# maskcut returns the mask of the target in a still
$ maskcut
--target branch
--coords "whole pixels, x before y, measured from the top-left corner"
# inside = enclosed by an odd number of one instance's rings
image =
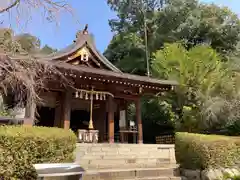
[[[3,13],[16,6],[20,3],[20,0],[15,0],[11,5],[5,8],[0,10],[0,14]]]

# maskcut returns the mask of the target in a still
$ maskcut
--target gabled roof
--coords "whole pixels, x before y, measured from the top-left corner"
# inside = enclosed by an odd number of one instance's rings
[[[58,68],[72,72],[76,74],[74,76],[78,75],[90,78],[94,78],[107,79],[112,79],[112,82],[120,83],[121,84],[122,82],[136,86],[143,86],[143,84],[145,88],[155,89],[157,91],[162,90],[166,90],[179,84],[175,81],[166,80],[162,80],[151,78],[146,76],[142,76],[125,73],[121,71],[116,67],[99,52],[96,48],[91,37],[88,33],[84,33],[84,31],[82,31],[77,34],[77,38],[73,44],[62,50],[52,54],[48,55],[34,55],[34,58],[40,63],[47,63]],[[89,49],[96,58],[99,63],[104,64],[104,68],[97,68],[86,66],[82,64],[74,64],[69,61],[69,57],[73,56],[73,60],[71,57],[70,61],[77,59],[75,55],[79,56],[78,55],[78,51],[85,47]],[[19,56],[15,57],[10,57],[19,59],[30,58],[27,56]]]
[[[83,75],[89,75],[87,74],[94,76],[99,76],[103,78],[113,78],[120,81],[131,81],[135,83],[145,84],[149,86],[176,86],[179,84],[175,81],[169,80],[161,80],[144,76],[135,75],[126,73],[121,73],[108,71],[100,69],[97,69],[93,71],[92,69],[88,67],[76,66],[72,66],[71,64],[67,64],[63,62],[50,62],[49,60],[50,65],[51,63],[52,65],[62,69],[70,70],[73,72],[78,72]]]
[[[92,38],[88,33],[84,33],[80,32],[77,34],[77,38],[74,43],[70,45],[64,49],[46,56],[39,55],[35,55],[35,58],[39,59],[46,60],[56,61],[65,59],[78,51],[82,48],[85,47],[89,48],[92,53],[97,57],[98,61],[99,61],[105,65],[108,69],[114,72],[118,72],[121,73],[121,71],[115,66],[105,57],[98,51],[94,43],[93,42]]]

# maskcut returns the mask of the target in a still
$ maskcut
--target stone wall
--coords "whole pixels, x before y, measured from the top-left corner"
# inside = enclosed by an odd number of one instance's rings
[[[189,180],[222,180],[224,175],[228,174],[232,177],[240,175],[240,171],[239,168],[218,168],[220,169],[216,169],[200,170],[195,170],[181,169],[180,172],[183,177],[185,177],[182,179]]]

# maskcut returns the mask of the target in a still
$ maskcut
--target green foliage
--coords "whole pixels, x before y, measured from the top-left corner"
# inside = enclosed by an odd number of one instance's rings
[[[236,121],[225,128],[226,130],[227,135],[234,136],[239,136],[240,134],[240,120],[236,120]]]
[[[165,1],[153,0],[143,0],[143,4],[141,1],[113,1],[109,0],[108,3],[111,8],[116,12],[118,18],[110,19],[110,25],[112,30],[117,35],[113,38],[110,45],[106,51],[107,57],[114,62],[116,57],[124,57],[125,57],[125,52],[129,52],[133,48],[138,48],[137,44],[130,47],[125,45],[125,39],[129,34],[133,34],[142,40],[141,42],[144,46],[144,11],[147,25],[148,47],[150,55],[160,49],[166,43],[183,42],[188,49],[199,44],[208,44],[224,56],[234,51],[239,40],[240,26],[240,22],[238,16],[225,7],[220,7],[213,4],[203,4],[196,0],[169,0]],[[142,64],[139,63],[132,67],[135,69]],[[129,61],[133,61],[135,56],[130,56]],[[120,48],[120,52],[115,51]],[[144,55],[140,57],[144,59]],[[121,62],[120,58],[117,60]],[[120,37],[120,39],[115,37]]]
[[[222,180],[240,180],[240,176],[232,176],[229,174],[225,174]]]
[[[58,49],[54,49],[47,45],[46,45],[40,50],[40,54],[50,54],[58,51],[56,50]]]
[[[3,50],[8,53],[19,53],[38,54],[49,54],[57,51],[46,45],[42,48],[41,49],[41,44],[40,39],[32,35],[27,33],[16,35],[14,35],[13,31],[10,29],[0,28],[0,51]]]
[[[180,84],[181,91],[185,88],[190,88],[192,89],[187,89],[191,94],[190,90],[193,91],[200,90],[201,93],[205,95],[209,95],[214,93],[219,90],[219,87],[222,87],[223,80],[227,74],[227,69],[225,68],[225,64],[221,62],[221,59],[217,52],[209,46],[205,45],[199,45],[192,48],[188,50],[180,44],[175,43],[173,44],[168,44],[164,45],[164,48],[158,51],[154,54],[154,58],[152,64],[153,75],[158,78],[169,79],[173,79],[177,80]]]
[[[226,63],[222,62],[221,58],[216,51],[209,46],[205,45],[199,45],[187,50],[184,46],[179,43],[175,43],[171,44],[165,44],[163,49],[156,52],[151,65],[154,77],[161,79],[174,79],[178,81],[179,85],[174,92],[177,94],[168,94],[172,104],[175,109],[178,109],[178,114],[181,121],[177,124],[180,131],[185,130],[192,130],[189,132],[196,132],[195,130],[205,126],[210,126],[210,122],[213,122],[217,112],[213,115],[212,114],[216,108],[216,104],[209,102],[209,97],[221,96],[229,92],[233,85],[232,84],[231,73],[227,68]],[[228,110],[230,110],[226,106],[223,107]],[[184,109],[185,106],[189,109]],[[183,125],[182,128],[178,125]],[[216,98],[211,100],[218,100]],[[223,109],[222,105],[220,108]]]
[[[121,35],[115,35],[113,39],[109,45],[107,50],[103,54],[114,63],[117,67],[121,68],[122,71],[141,75],[145,75],[146,70],[145,56],[145,52],[144,48],[143,41],[136,33],[128,33],[123,36]],[[121,44],[121,46],[118,45]]]
[[[28,33],[24,34],[21,34],[14,37],[14,40],[18,42],[21,46],[24,51],[30,53],[34,53],[40,49],[40,44],[41,44],[39,39],[36,37],[30,34],[26,34]]]
[[[0,95],[0,116],[7,117],[14,117],[14,113],[13,110],[9,109],[8,108],[5,104],[4,104],[2,95]]]
[[[205,169],[209,168],[230,167],[236,165],[240,158],[240,139],[237,137],[222,136],[214,135],[190,134],[192,133],[176,133],[176,146],[175,144],[176,152],[176,157],[177,161],[183,168],[190,169]]]
[[[117,17],[110,20],[110,26],[115,35],[110,44],[105,52],[105,56],[125,72],[146,75],[147,68],[145,55],[144,22],[144,18],[146,20],[148,44],[148,50],[150,58],[151,70],[151,75],[157,78],[172,79],[176,80],[181,83],[176,89],[176,93],[167,93],[164,99],[159,99],[156,104],[154,100],[143,104],[143,110],[149,107],[158,111],[155,116],[149,116],[143,117],[143,121],[149,119],[155,122],[159,120],[164,107],[160,105],[161,101],[165,101],[171,106],[170,110],[173,109],[174,118],[179,123],[175,123],[179,130],[187,130],[193,132],[200,128],[204,129],[212,127],[220,128],[228,126],[238,119],[240,119],[240,114],[235,110],[239,108],[238,98],[233,94],[239,94],[239,72],[233,77],[232,69],[239,70],[239,65],[238,61],[239,53],[238,49],[240,29],[240,21],[237,15],[225,7],[220,7],[213,4],[206,4],[202,3],[197,0],[163,0],[123,1],[119,0],[113,1],[109,0],[108,3],[112,10],[116,12]],[[184,107],[190,107],[191,110],[184,110]],[[163,123],[169,119],[161,119]],[[162,118],[169,118],[165,116]]]
[[[1,153],[0,158],[0,176],[7,180],[23,179],[36,180],[36,173],[33,167],[33,164],[40,163],[50,163],[69,162],[73,162],[73,156],[76,144],[76,138],[73,132],[61,129],[56,128],[38,127],[0,126],[0,149]]]

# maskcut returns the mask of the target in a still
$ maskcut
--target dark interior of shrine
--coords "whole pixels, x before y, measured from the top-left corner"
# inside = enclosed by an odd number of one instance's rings
[[[55,112],[55,108],[41,106],[37,106],[37,113],[36,117],[37,117],[36,125],[39,126],[53,127],[54,125]]]
[[[70,126],[71,129],[76,133],[78,129],[88,129],[88,126],[90,117],[90,113],[88,111],[84,110],[73,110],[72,112],[71,110]]]

